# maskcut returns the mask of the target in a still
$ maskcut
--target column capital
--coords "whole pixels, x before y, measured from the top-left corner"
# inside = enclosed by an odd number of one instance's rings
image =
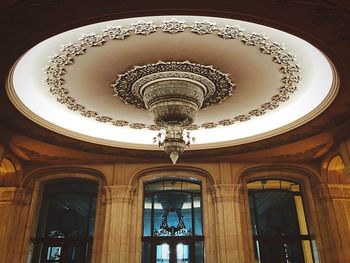
[[[210,187],[211,192],[213,197],[216,202],[221,201],[229,201],[234,199],[238,199],[240,196],[242,185],[240,184],[217,184],[219,185],[214,185]]]
[[[350,200],[350,184],[321,184],[316,188],[319,192],[321,199],[341,200]]]
[[[106,186],[104,187],[105,197],[106,202],[132,202],[136,188],[132,186],[116,185],[118,186]]]
[[[28,189],[20,187],[0,187],[0,205],[3,204],[11,204],[15,202],[22,203],[28,203],[31,202],[25,198],[31,193]]]

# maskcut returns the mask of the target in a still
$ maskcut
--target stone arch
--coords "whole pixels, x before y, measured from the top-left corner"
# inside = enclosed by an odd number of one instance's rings
[[[214,244],[212,232],[210,226],[212,223],[211,219],[214,212],[211,195],[210,187],[215,184],[212,175],[207,171],[201,168],[190,166],[157,166],[144,169],[138,171],[130,178],[128,187],[131,187],[136,190],[132,206],[133,212],[133,216],[131,224],[135,226],[136,231],[133,237],[131,239],[140,254],[142,245],[141,241],[142,231],[142,220],[139,219],[143,217],[144,197],[143,186],[145,182],[155,179],[170,178],[174,178],[176,177],[180,179],[193,178],[197,179],[201,181],[202,199],[202,209],[203,230],[207,246],[205,246],[205,252],[207,256],[214,253],[209,251],[210,245],[212,243]],[[139,253],[136,257],[142,257]]]
[[[249,208],[247,182],[264,179],[278,179],[296,182],[300,185],[304,203],[304,209],[308,224],[309,232],[316,236],[316,240],[318,251],[321,251],[323,246],[322,241],[320,238],[320,230],[318,220],[316,216],[316,210],[313,193],[313,188],[317,188],[320,183],[321,185],[321,177],[316,170],[306,166],[286,164],[276,165],[256,165],[244,168],[239,175],[239,181],[242,185],[243,189],[240,201],[242,206]],[[244,234],[247,238],[248,249],[251,254],[251,259],[253,262],[253,244],[252,231],[250,220],[250,213],[249,209],[245,209],[245,211],[242,215],[242,219],[247,227],[243,230]]]
[[[98,186],[96,217],[95,228],[95,236],[100,236],[103,231],[104,216],[98,216],[104,214],[103,212],[105,208],[102,201],[103,187],[106,183],[103,173],[95,169],[85,167],[69,166],[53,166],[51,167],[47,167],[34,170],[25,175],[22,185],[23,188],[31,192],[31,198],[25,234],[24,239],[24,244],[21,257],[21,262],[29,258],[33,249],[33,245],[32,241],[35,236],[37,228],[42,200],[43,189],[46,183],[65,180],[83,180],[96,182]],[[96,252],[101,249],[96,247],[98,245],[93,245],[92,261],[94,261],[94,257],[97,257]]]
[[[56,180],[69,179],[78,179],[96,181],[105,184],[106,180],[104,174],[100,171],[96,169],[84,167],[72,166],[51,166],[34,170],[25,175],[24,180],[23,178],[22,186],[28,188],[33,188],[34,184],[38,183],[42,184],[48,181]]]
[[[292,180],[301,184],[304,184],[306,178],[310,181],[311,185],[316,185],[320,183],[320,178],[319,174],[315,171],[308,167],[293,165],[286,165],[257,165],[245,168],[240,173],[238,179],[241,183],[245,183],[247,180],[251,180],[265,178],[275,178],[288,180]]]
[[[201,180],[206,179],[209,185],[214,185],[215,183],[213,177],[210,173],[203,169],[195,167],[187,166],[160,166],[154,167],[144,169],[134,174],[129,181],[129,185],[136,186],[142,177],[144,181],[145,180],[153,178],[153,179],[158,178],[169,177],[169,173],[171,173],[173,177],[193,177]]]

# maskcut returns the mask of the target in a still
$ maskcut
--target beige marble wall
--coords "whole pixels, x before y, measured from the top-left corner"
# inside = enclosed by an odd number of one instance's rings
[[[24,243],[24,236],[26,225],[26,221],[28,217],[28,213],[30,201],[30,192],[27,191],[27,189],[19,187],[1,187],[0,190],[0,262],[20,262],[21,254]]]
[[[317,164],[271,164],[233,163],[223,162],[221,163],[190,164],[173,166],[161,164],[116,164],[40,167],[23,175],[23,180],[19,176],[22,187],[0,187],[0,262],[26,262],[27,256],[31,248],[31,240],[35,235],[38,213],[41,200],[40,191],[47,181],[73,177],[97,181],[100,185],[93,250],[93,262],[120,262],[141,263],[143,192],[143,183],[150,179],[171,176],[199,178],[202,182],[203,218],[205,241],[205,253],[206,263],[227,262],[254,262],[249,212],[245,185],[247,180],[268,177],[296,180],[302,184],[303,188],[309,222],[317,244],[320,262],[350,262],[350,197],[350,187],[346,184],[331,184],[325,179],[317,171]]]

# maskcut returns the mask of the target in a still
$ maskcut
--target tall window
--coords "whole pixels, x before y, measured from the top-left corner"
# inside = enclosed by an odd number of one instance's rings
[[[47,184],[44,191],[38,227],[35,240],[35,248],[32,262],[51,263],[51,262],[64,263],[85,263],[91,261],[92,243],[94,228],[96,206],[97,184],[92,182],[73,180],[68,181],[64,181]]]
[[[145,184],[144,195],[143,245],[142,263],[204,263],[203,252],[203,240],[201,194],[201,184],[196,180],[189,181],[189,180],[169,179]]]
[[[310,263],[314,262],[311,246],[311,239],[305,216],[303,203],[301,194],[300,185],[294,182],[278,180],[261,180],[248,183],[249,203],[255,253],[257,261],[261,263],[280,263],[284,262],[289,263]]]

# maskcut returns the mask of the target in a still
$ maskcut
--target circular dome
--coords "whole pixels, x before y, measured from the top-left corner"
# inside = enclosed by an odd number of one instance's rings
[[[113,89],[119,76],[141,67],[148,68],[158,62],[187,62],[213,68],[230,80],[232,95],[200,109],[191,129],[191,135],[197,139],[190,149],[202,149],[236,145],[259,140],[283,133],[306,123],[322,112],[333,100],[337,91],[337,77],[332,65],[323,53],[306,41],[283,31],[253,23],[223,18],[192,16],[155,16],[123,19],[93,24],[71,30],[52,37],[36,45],[21,57],[14,66],[9,77],[7,89],[11,100],[22,113],[37,123],[56,132],[75,138],[99,144],[136,149],[157,149],[151,142],[156,133],[154,124],[147,110],[128,103],[114,94],[119,92]],[[214,81],[209,72],[206,77],[218,87],[221,80]]]

